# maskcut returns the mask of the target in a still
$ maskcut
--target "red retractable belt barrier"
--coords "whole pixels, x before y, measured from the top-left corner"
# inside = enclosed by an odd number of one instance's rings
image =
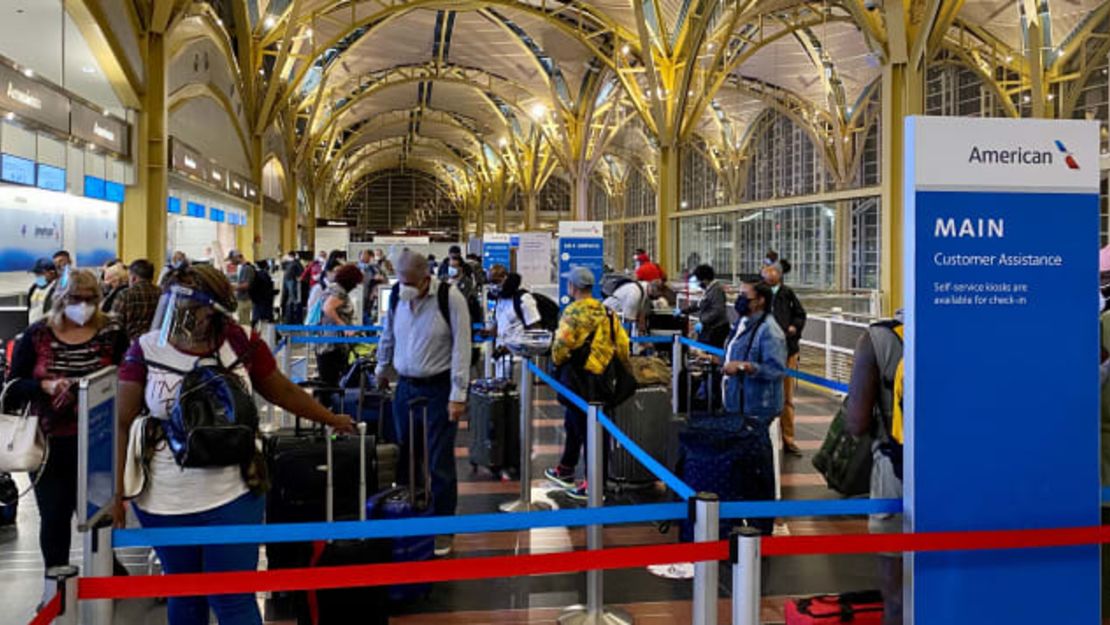
[[[59,593],[41,609],[30,622],[29,625],[48,625],[61,614],[62,597]]]
[[[79,599],[122,599],[164,596],[179,596],[337,588],[498,578],[640,567],[677,562],[728,560],[729,554],[728,541],[705,543],[686,543],[534,555],[507,556],[408,563],[224,573],[208,573],[112,578],[81,578],[79,586]],[[867,534],[773,537],[762,537],[761,551],[764,556],[784,556],[863,553],[1011,549],[1074,546],[1110,542],[1110,527],[1096,526],[1076,528],[874,535]]]

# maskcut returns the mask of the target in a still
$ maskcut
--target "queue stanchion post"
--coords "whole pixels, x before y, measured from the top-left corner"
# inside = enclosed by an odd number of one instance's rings
[[[578,605],[567,608],[560,617],[558,621],[560,625],[631,625],[634,621],[630,614],[622,610],[604,606],[604,594],[603,571],[590,569],[587,573],[587,601],[585,606]],[[595,403],[590,405],[587,414],[587,464],[588,507],[594,509],[602,507],[604,496],[604,470],[602,465],[604,456],[604,430],[599,418],[601,406]],[[603,549],[603,525],[589,525],[586,529],[588,551],[595,551]]]
[[[112,577],[114,573],[113,528],[113,519],[111,515],[101,514],[83,534],[86,577]],[[79,610],[76,609],[77,604],[73,603],[75,613],[80,611],[83,615],[82,622],[88,625],[112,625],[114,618],[114,602],[110,600],[97,600],[82,603]],[[76,587],[76,580],[69,585]]]
[[[260,327],[262,340],[272,351],[277,344],[276,333],[276,327],[273,323],[265,322],[260,322]],[[272,402],[266,401],[266,420],[268,424],[276,425],[276,408]]]
[[[694,568],[692,625],[718,625],[718,592],[719,566],[717,561],[705,561],[695,563]],[[713,542],[719,539],[720,502],[716,494],[708,493],[698,493],[692,501],[695,519],[694,530],[694,542]]]
[[[683,359],[683,345],[681,341],[682,336],[681,333],[677,333],[673,336],[672,353],[672,370],[671,374],[672,392],[672,414],[679,414],[680,410],[680,399],[679,395],[680,381]]]
[[[758,529],[750,527],[740,527],[730,538],[731,563],[733,568],[732,581],[732,625],[759,625],[761,608],[761,535]]]
[[[60,599],[60,610],[57,617],[53,620],[54,625],[77,625],[79,621],[78,584],[79,569],[71,565],[50,567],[46,572],[45,577],[56,582],[57,586],[57,595]]]
[[[521,366],[520,379],[520,465],[519,469],[520,487],[520,495],[517,500],[503,504],[499,507],[502,512],[526,512],[534,510],[549,510],[551,506],[543,502],[532,502],[532,484],[531,457],[533,437],[533,423],[532,414],[533,410],[534,376],[531,368],[532,356],[525,356]]]

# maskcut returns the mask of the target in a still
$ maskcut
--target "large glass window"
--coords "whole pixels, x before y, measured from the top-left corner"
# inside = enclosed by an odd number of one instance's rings
[[[750,165],[746,198],[750,201],[815,194],[825,190],[829,178],[821,150],[814,145],[811,136],[785,116],[772,111],[765,114],[756,121],[755,136],[749,148],[749,159]]]
[[[634,249],[642,248],[647,251],[652,258],[656,257],[655,239],[656,235],[655,224],[653,220],[650,222],[644,222],[628,224],[624,225],[624,248],[628,257]],[[624,259],[615,259],[618,261],[613,266],[624,266],[625,263],[619,262]]]
[[[851,205],[852,247],[850,287],[854,289],[879,289],[881,277],[881,215],[879,198],[865,198],[852,201]]]
[[[697,265],[706,264],[712,266],[720,279],[732,281],[735,276],[734,265],[735,240],[733,236],[735,216],[731,213],[683,219],[679,227],[679,258],[683,272],[691,272]]]
[[[741,274],[758,272],[768,250],[776,250],[782,258],[790,261],[791,271],[787,279],[794,285],[814,288],[829,289],[835,286],[835,247],[836,243],[835,210],[830,204],[806,204],[801,205],[741,212],[736,216],[736,272]]]
[[[648,179],[639,168],[633,167],[627,183],[626,199],[624,217],[639,217],[656,215],[656,192]]]
[[[718,187],[720,183],[717,172],[706,153],[707,147],[704,143],[698,142],[685,147],[681,154],[681,197],[679,210],[693,210],[718,206]]]

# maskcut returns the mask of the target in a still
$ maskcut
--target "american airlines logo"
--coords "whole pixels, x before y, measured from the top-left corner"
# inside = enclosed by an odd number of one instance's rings
[[[967,163],[984,164],[1015,165],[1026,165],[1030,166],[1043,165],[1053,165],[1056,161],[1056,154],[1051,150],[1042,150],[1020,147],[1005,149],[995,149],[972,146]],[[1064,163],[1069,169],[1076,170],[1080,168],[1074,156],[1060,140],[1055,140],[1054,144],[1057,152],[1061,154]]]
[[[18,88],[9,80],[6,93],[9,98],[24,105],[37,110],[42,110],[42,101],[27,91]]]

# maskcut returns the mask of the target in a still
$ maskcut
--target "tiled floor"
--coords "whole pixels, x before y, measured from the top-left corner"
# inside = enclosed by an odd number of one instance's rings
[[[584,601],[584,574],[436,584],[428,599],[398,611],[392,622],[401,625],[447,625],[453,623],[510,625],[553,622],[563,607]],[[842,556],[829,557],[784,558],[770,562],[765,577],[764,622],[782,622],[783,595],[812,594],[874,587],[873,562],[869,557]],[[0,592],[7,600],[7,609],[0,610],[0,625],[24,625],[41,592],[41,568],[37,548],[37,514],[32,497],[23,501],[18,526],[0,530]],[[606,599],[632,612],[641,625],[690,622],[690,582],[660,579],[642,569],[606,572]],[[832,397],[802,388],[798,397],[797,437],[804,457],[784,459],[783,496],[790,499],[833,497],[809,463],[838,405]],[[584,530],[555,528],[523,532],[458,536],[455,557],[554,552],[584,548]],[[456,453],[460,478],[459,514],[496,512],[499,504],[517,498],[519,483],[496,480],[486,471],[473,472],[466,451],[471,435],[465,425],[460,432]],[[544,388],[536,405],[536,436],[533,465],[534,477],[556,461],[561,448],[562,411]],[[664,534],[653,525],[610,527],[604,533],[607,547],[665,543],[677,540],[675,528]],[[792,534],[866,532],[863,519],[792,519],[784,528]],[[116,621],[129,625],[165,623],[165,608],[150,602],[120,602]],[[549,498],[557,508],[578,505],[540,479],[533,483],[534,496]],[[649,489],[608,497],[611,504],[659,499],[660,489]],[[125,563],[140,571],[146,559],[140,554],[124,554]],[[269,611],[272,623],[291,623],[287,616]],[[729,571],[722,571],[722,597],[727,597]],[[722,598],[721,623],[728,623],[729,607]],[[75,538],[75,562],[79,557],[80,542]]]

